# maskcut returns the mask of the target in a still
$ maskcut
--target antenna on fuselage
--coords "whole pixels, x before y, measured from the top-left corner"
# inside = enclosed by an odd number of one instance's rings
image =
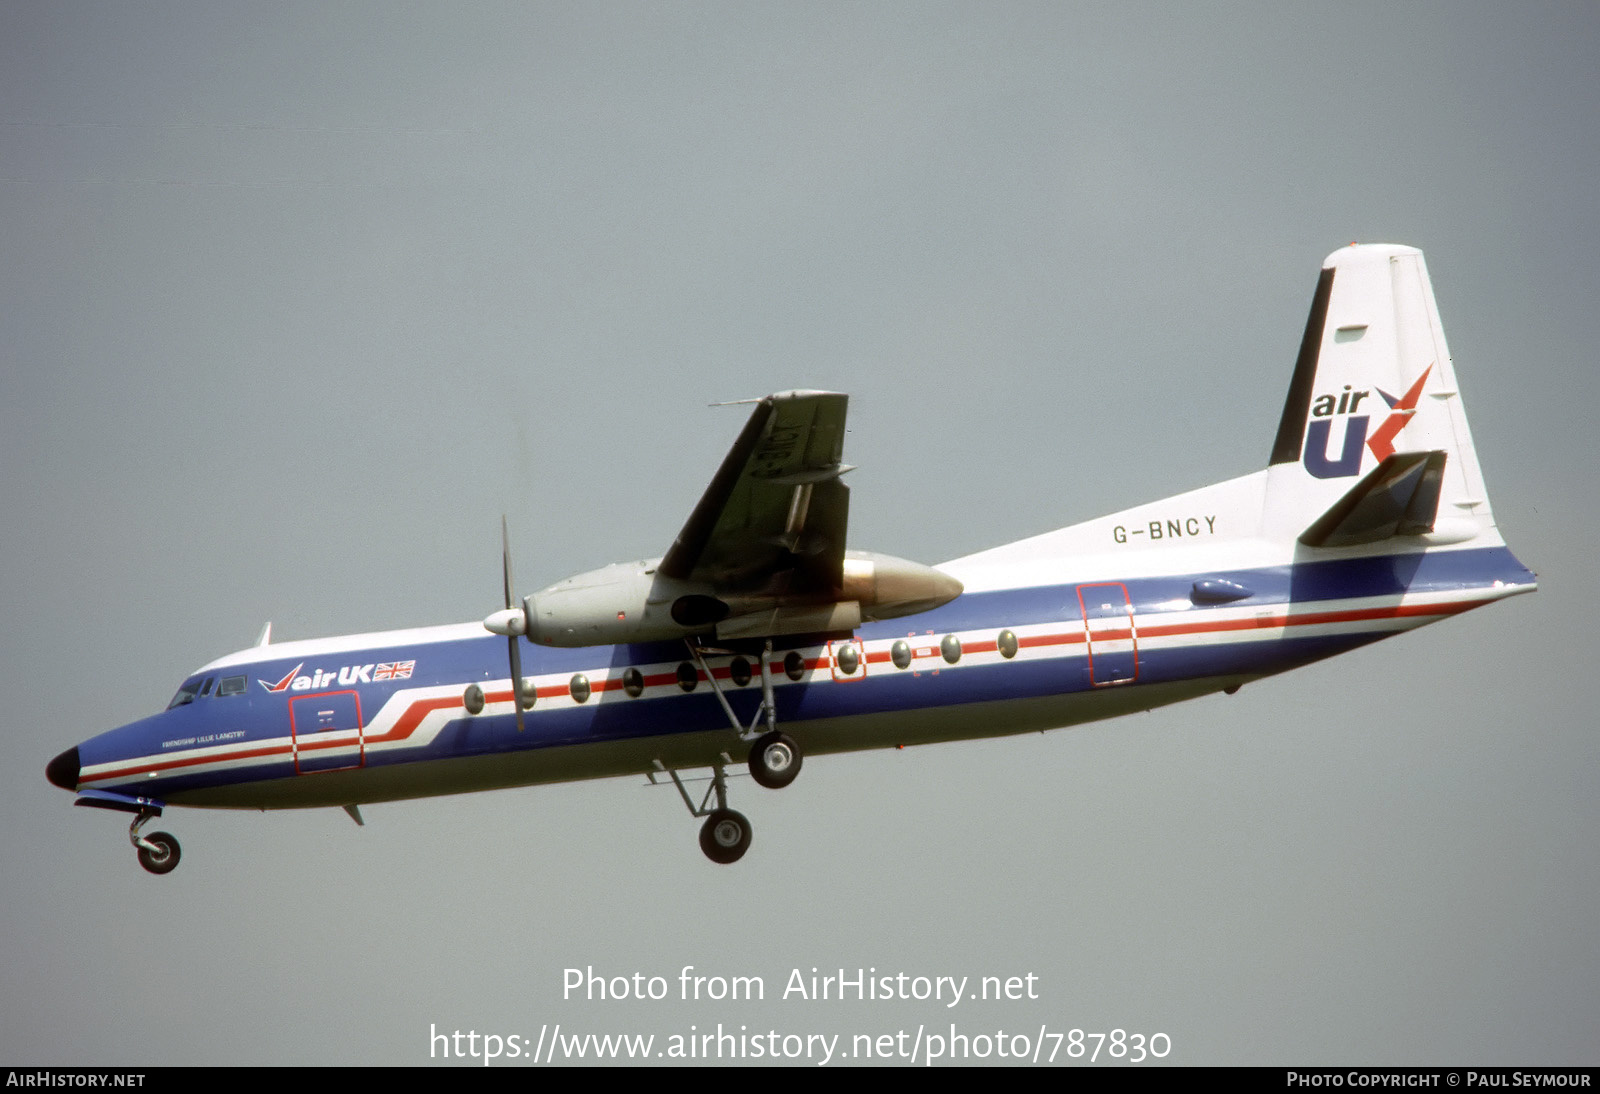
[[[271,633],[272,625],[271,621],[267,621],[262,628],[254,644],[255,647],[261,647],[269,645],[271,640]]]

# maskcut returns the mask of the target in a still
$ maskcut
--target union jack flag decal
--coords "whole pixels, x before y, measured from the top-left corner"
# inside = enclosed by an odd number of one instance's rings
[[[415,665],[415,660],[401,662],[383,663],[377,665],[373,674],[373,681],[411,678]]]

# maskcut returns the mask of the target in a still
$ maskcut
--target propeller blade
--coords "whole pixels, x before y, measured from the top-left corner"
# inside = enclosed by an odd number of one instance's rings
[[[517,636],[508,636],[509,657],[511,670],[513,699],[515,709],[517,729],[520,734],[524,729],[523,694],[523,682]]]
[[[504,585],[504,607],[508,609],[512,607],[514,583],[512,573],[512,565],[509,550],[509,539],[507,519],[503,513],[502,518],[503,573]]]
[[[524,728],[523,697],[523,682],[517,633],[508,633],[508,647],[513,701],[516,718],[517,732],[522,733]],[[503,513],[502,518],[503,569],[504,587],[504,605],[508,611],[512,608],[514,583],[509,545],[507,519]]]

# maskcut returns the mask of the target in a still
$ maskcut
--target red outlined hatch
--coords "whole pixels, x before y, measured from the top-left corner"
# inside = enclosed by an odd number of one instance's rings
[[[297,697],[290,699],[291,735],[293,741],[295,768],[298,775],[361,767],[365,761],[359,695],[352,690]]]
[[[1091,685],[1100,687],[1133,682],[1138,676],[1137,636],[1132,608],[1125,585],[1118,583],[1078,585],[1077,593],[1084,622]]]

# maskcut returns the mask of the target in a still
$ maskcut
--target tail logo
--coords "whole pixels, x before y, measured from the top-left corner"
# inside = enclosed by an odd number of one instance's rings
[[[1432,368],[1431,363],[1401,398],[1397,399],[1380,389],[1376,390],[1389,406],[1392,412],[1366,444],[1380,462],[1394,453],[1393,439],[1412,418],[1424,384]]]
[[[1342,393],[1322,395],[1314,401],[1311,412],[1312,418],[1307,427],[1303,463],[1307,471],[1315,477],[1324,479],[1355,476],[1360,472],[1364,445],[1380,462],[1394,453],[1394,439],[1414,415],[1423,387],[1432,367],[1431,363],[1402,396],[1397,398],[1380,389],[1376,389],[1391,411],[1374,433],[1368,438],[1369,415],[1354,413],[1362,400],[1370,395],[1371,391],[1353,391],[1347,384]],[[1329,458],[1328,447],[1335,416],[1344,416],[1345,430],[1340,452],[1336,457]]]

